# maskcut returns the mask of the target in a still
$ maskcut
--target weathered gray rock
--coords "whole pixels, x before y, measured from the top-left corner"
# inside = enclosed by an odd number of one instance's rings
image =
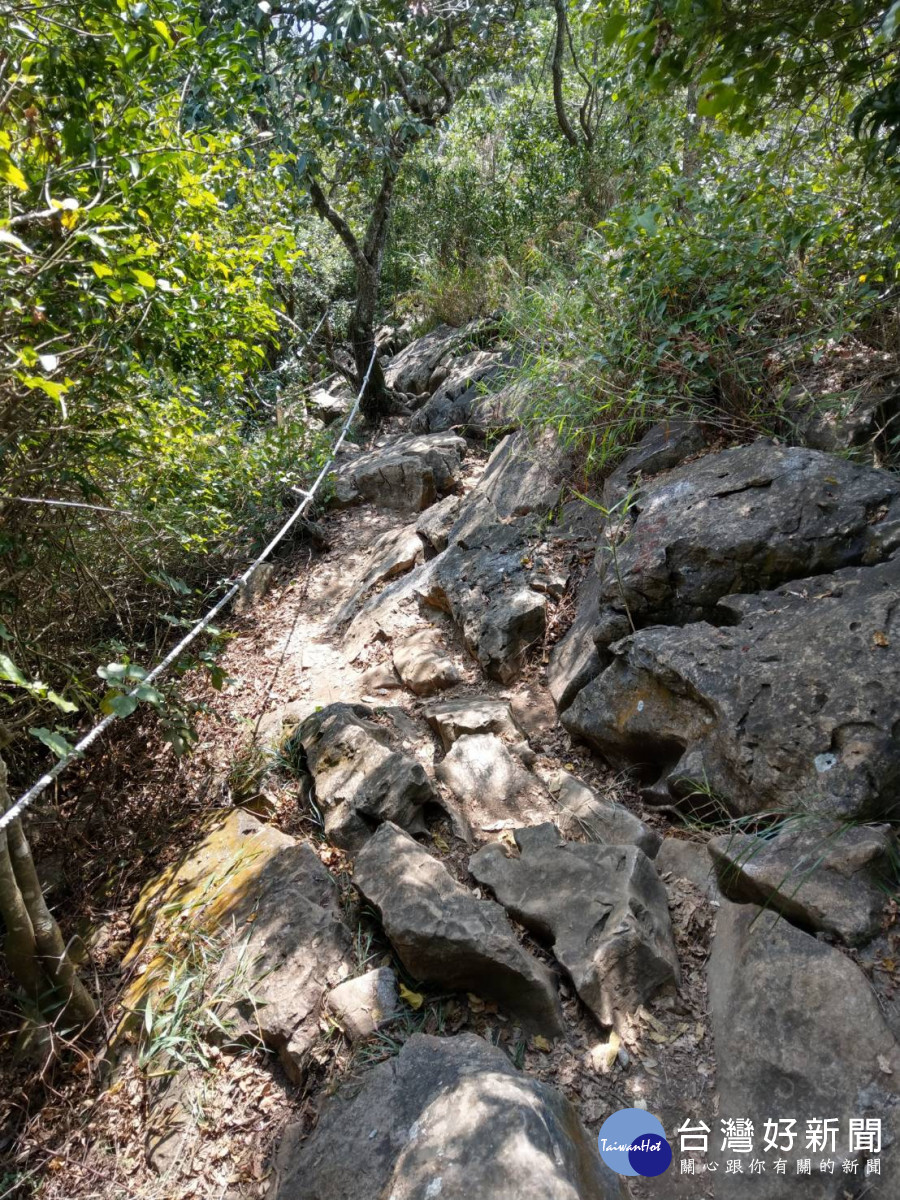
[[[600,1161],[595,1139],[583,1128],[573,1107],[555,1090],[517,1071],[502,1050],[469,1033],[443,1039],[415,1034],[399,1053],[341,1088],[325,1108],[313,1134],[307,1140],[305,1126],[288,1127],[279,1154],[273,1200],[539,1200],[625,1200],[619,1179]]]
[[[429,507],[439,497],[453,488],[459,476],[466,445],[465,440],[453,434],[444,433],[419,437],[413,436],[400,438],[355,457],[340,469],[335,479],[335,497],[338,504],[345,505],[367,501],[381,507],[410,512],[419,512]]]
[[[450,533],[457,519],[462,498],[450,494],[427,509],[421,515],[415,525],[416,532],[438,553],[445,549],[448,543]]]
[[[512,716],[509,704],[504,701],[494,700],[488,697],[464,697],[432,704],[423,712],[424,717],[440,737],[445,753],[461,736],[493,733],[515,741],[521,740],[522,731]]]
[[[537,547],[539,522],[548,516],[559,498],[568,460],[554,442],[545,439],[536,446],[520,433],[504,439],[492,456],[479,483],[464,503],[449,537],[448,547],[434,562],[419,592],[426,603],[449,612],[459,627],[468,650],[479,661],[488,676],[509,683],[521,670],[528,650],[542,639],[546,621],[546,595],[553,592],[553,567]]]
[[[449,656],[437,635],[428,629],[422,630],[399,642],[393,647],[393,660],[395,668],[405,686],[417,696],[430,696],[459,684],[462,678],[461,672]]]
[[[451,355],[466,340],[466,331],[446,325],[439,325],[424,336],[413,341],[391,359],[384,369],[385,380],[389,388],[404,393],[419,395],[426,393],[433,373],[443,360]]]
[[[708,845],[723,893],[731,900],[757,903],[812,932],[825,931],[852,945],[864,944],[878,933],[892,878],[892,861],[896,848],[888,827],[848,826],[827,820],[800,817],[787,823],[774,838],[736,833],[715,838]]]
[[[719,911],[708,972],[711,1019],[715,1046],[721,1117],[751,1119],[758,1140],[768,1120],[795,1119],[796,1144],[780,1157],[811,1157],[805,1148],[806,1121],[830,1119],[839,1122],[834,1153],[814,1154],[814,1158],[837,1158],[838,1175],[790,1176],[790,1195],[810,1200],[839,1200],[848,1179],[839,1171],[842,1160],[858,1158],[849,1148],[849,1119],[882,1120],[881,1176],[868,1179],[875,1189],[870,1194],[888,1199],[900,1190],[900,1106],[896,1083],[900,1054],[867,980],[847,956],[755,906],[724,903]],[[768,1171],[761,1176],[724,1175],[720,1169],[716,1184],[716,1200],[784,1200],[784,1178]]]
[[[339,629],[351,621],[374,588],[411,570],[424,559],[425,547],[413,524],[384,531],[375,541],[365,561],[360,582],[338,609],[332,620],[332,628]]]
[[[396,976],[389,967],[381,967],[354,978],[346,980],[328,993],[327,1004],[352,1042],[367,1038],[396,1017],[400,1008]]]
[[[337,703],[326,707],[304,721],[295,734],[305,750],[308,768],[315,785],[315,801],[324,818],[325,832],[332,841],[344,848],[353,850],[359,847],[382,821],[389,820],[416,833],[425,829],[421,807],[437,798],[423,767],[408,755],[394,748],[391,727],[374,722],[372,710],[364,705]]]
[[[436,767],[436,775],[451,791],[458,801],[467,819],[474,828],[486,829],[501,821],[510,820],[523,824],[544,816],[549,808],[548,798],[539,782],[507,748],[503,741],[492,733],[459,736],[445,757]]]
[[[310,1046],[317,1036],[324,995],[350,971],[350,937],[341,920],[339,888],[308,842],[299,842],[243,811],[235,809],[225,817],[210,822],[203,839],[143,890],[131,918],[136,937],[122,964],[127,967],[156,946],[179,944],[186,934],[221,939],[225,948],[210,980],[209,995],[220,997],[216,1011],[231,1040],[262,1041],[276,1053],[293,1081],[303,1080]],[[171,960],[157,953],[144,971],[133,975],[124,996],[126,1013],[141,1015],[149,1003],[156,1012],[168,987]],[[177,931],[171,929],[173,912],[177,917]]]
[[[452,429],[471,437],[485,437],[489,431],[505,432],[517,425],[515,410],[524,395],[524,389],[512,384],[492,394],[486,391],[486,384],[495,383],[512,361],[510,356],[501,352],[476,351],[453,362],[445,379],[412,419],[409,426],[413,432],[435,432]]]
[[[398,827],[389,823],[383,825],[356,857],[353,882],[361,893],[379,911],[386,933],[405,968],[418,980],[473,993],[496,1001],[526,1025],[555,1035],[562,1030],[561,1015],[553,977],[547,968],[522,949],[501,907],[491,901],[479,900],[454,880],[444,866]]]
[[[688,881],[707,895],[709,899],[718,901],[721,896],[718,885],[714,865],[707,848],[707,844],[678,838],[672,836],[664,838],[654,861],[657,871],[665,883],[670,875],[677,879]]]
[[[327,426],[345,416],[349,411],[355,397],[349,386],[341,377],[337,376],[319,386],[312,388],[307,399],[307,406],[310,412]]]
[[[553,647],[548,668],[548,688],[559,712],[564,712],[581,689],[599,674],[602,665],[600,655],[593,639],[593,632],[596,627],[600,601],[601,579],[592,563],[579,586],[575,618],[564,637]]]
[[[622,805],[601,797],[580,780],[563,770],[557,769],[542,774],[541,779],[560,807],[556,823],[562,835],[569,838],[577,837],[612,845],[636,845],[650,858],[654,858],[663,839],[657,833]]]
[[[612,1025],[647,1001],[661,986],[679,981],[679,970],[668,911],[666,893],[650,860],[636,846],[606,846],[562,841],[555,826],[550,823],[514,832],[520,856],[509,857],[505,845],[487,844],[470,859],[469,871],[479,883],[490,888],[510,914],[538,936],[551,942],[554,954],[570,976],[581,999],[602,1025]]]
[[[795,582],[759,596],[731,596],[723,604],[740,624],[720,629],[701,621],[681,628],[648,628],[612,647],[613,663],[581,691],[562,717],[563,724],[612,760],[642,764],[648,778],[659,776],[674,798],[692,790],[718,796],[734,814],[790,808],[842,817],[878,817],[900,799],[900,608],[895,601],[900,583],[900,554],[877,566],[847,568],[833,574]]]
[[[624,511],[626,497],[639,479],[645,479],[680,465],[686,459],[703,451],[707,443],[700,424],[686,417],[676,416],[653,426],[626,455],[604,484],[603,503],[607,509],[614,510],[618,506],[618,516]]]
[[[778,447],[762,439],[753,444],[709,455],[680,467],[641,488],[633,504],[634,522],[627,537],[616,546],[616,561],[606,540],[600,542],[601,584],[594,639],[601,648],[630,633],[632,621],[636,627],[723,619],[716,605],[723,596],[775,587],[786,581],[885,558],[900,542],[900,483],[889,474],[822,453],[795,447]]]

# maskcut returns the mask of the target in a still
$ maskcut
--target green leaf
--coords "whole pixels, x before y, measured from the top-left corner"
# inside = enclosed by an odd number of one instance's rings
[[[4,653],[0,652],[0,678],[4,679],[18,686],[29,688],[30,686],[28,681],[8,655]]]
[[[91,262],[91,266],[97,277],[101,279],[115,275],[114,274],[114,270],[106,264],[98,262]]]
[[[29,727],[29,733],[39,740],[61,759],[67,757],[74,748],[61,734],[43,727]]]
[[[17,167],[8,154],[0,153],[0,179],[22,191],[28,191],[28,186],[27,181],[19,168]]]
[[[132,274],[138,283],[142,286],[148,289],[153,289],[156,285],[156,281],[154,277],[144,270],[132,268]]]
[[[131,715],[139,705],[136,697],[121,693],[109,693],[101,703],[101,711],[107,714],[113,714],[121,718]]]
[[[70,701],[65,699],[52,690],[47,690],[46,699],[52,703],[63,712],[69,713],[78,711],[78,706]]]

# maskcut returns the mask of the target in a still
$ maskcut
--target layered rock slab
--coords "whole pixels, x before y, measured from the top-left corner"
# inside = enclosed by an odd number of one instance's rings
[[[369,501],[379,507],[417,513],[426,509],[455,486],[459,478],[466,447],[465,440],[448,432],[424,436],[408,436],[393,440],[355,457],[340,470],[335,479],[335,500],[343,506]]]
[[[633,520],[627,536],[615,547],[602,541],[599,548],[601,583],[593,639],[602,649],[637,627],[724,619],[716,604],[725,595],[775,588],[787,581],[886,558],[900,543],[900,484],[886,472],[858,466],[832,455],[796,447],[780,447],[762,439],[751,445],[722,451],[676,468],[640,489],[630,509]]]
[[[183,937],[186,930],[208,937],[224,939],[224,949],[210,984],[210,993],[222,996],[216,1013],[232,1039],[262,1040],[277,1053],[290,1078],[302,1081],[309,1049],[317,1035],[324,994],[350,972],[351,939],[340,918],[340,899],[337,885],[308,842],[299,842],[238,809],[214,823],[198,846],[145,888],[132,916],[137,938],[123,964],[127,966],[148,950],[154,952],[146,968],[131,984],[123,1000],[128,1012],[140,1013],[161,994],[168,981],[173,961],[162,949],[172,940],[174,923]]]
[[[715,1046],[721,1119],[750,1118],[759,1140],[767,1120],[795,1120],[796,1146],[780,1157],[810,1157],[804,1146],[807,1120],[836,1120],[835,1151],[817,1156],[837,1158],[839,1174],[790,1177],[790,1194],[809,1200],[839,1200],[848,1184],[839,1163],[861,1157],[849,1149],[849,1120],[881,1120],[882,1128],[881,1175],[866,1178],[867,1194],[887,1200],[900,1192],[900,1099],[896,1083],[900,1054],[870,986],[855,964],[840,952],[755,906],[724,903],[719,911],[708,972],[710,1010]],[[785,1179],[769,1171],[761,1176],[726,1175],[720,1170],[716,1178],[716,1200],[784,1200]]]
[[[551,942],[555,957],[569,974],[579,996],[601,1024],[611,1026],[644,1003],[664,985],[678,982],[679,970],[664,888],[650,860],[636,846],[606,846],[562,841],[555,826],[548,824],[514,831],[518,855],[509,855],[507,847],[499,844],[486,845],[469,860],[469,871],[480,884],[489,887],[508,912],[537,936]]]
[[[479,483],[461,507],[459,516],[449,534],[447,548],[434,560],[419,593],[427,603],[450,613],[460,630],[466,646],[490,678],[508,683],[520,673],[528,651],[541,640],[546,624],[547,593],[554,590],[553,570],[535,549],[540,521],[549,517],[560,496],[568,460],[551,438],[534,445],[521,433],[506,437],[494,452]]]
[[[502,1051],[470,1033],[442,1039],[416,1033],[398,1054],[365,1073],[358,1081],[345,1084],[325,1108],[313,1134],[306,1140],[303,1126],[289,1127],[279,1150],[274,1200],[586,1200],[625,1200],[620,1181],[601,1163],[595,1141],[581,1124],[573,1107],[557,1091],[518,1072]]]
[[[398,748],[399,734],[393,723],[381,724],[373,719],[374,711],[363,704],[331,704],[309,717],[298,728],[293,736],[303,746],[308,770],[314,782],[316,803],[322,814],[326,835],[337,845],[353,851],[364,843],[378,825],[387,820],[413,832],[424,831],[423,805],[439,801],[422,765]]]
[[[384,824],[356,857],[353,880],[361,895],[378,910],[387,936],[406,969],[419,981],[474,993],[497,1002],[528,1027],[555,1035],[562,1030],[561,1012],[552,973],[519,944],[502,908],[490,900],[479,900],[458,883],[438,860],[394,824]]]
[[[739,624],[721,628],[701,621],[684,627],[644,629],[612,646],[613,663],[579,693],[562,717],[563,725],[615,762],[641,763],[648,777],[660,776],[676,799],[692,790],[718,796],[733,813],[796,809],[839,817],[876,817],[900,800],[900,609],[900,554],[885,562],[797,581],[761,595],[729,597],[722,605]]]
[[[713,838],[708,845],[723,893],[731,900],[757,903],[809,930],[830,933],[849,945],[862,945],[877,935],[894,874],[895,844],[886,827],[844,825],[831,821],[801,817],[783,823],[778,835],[769,837],[737,833]]]

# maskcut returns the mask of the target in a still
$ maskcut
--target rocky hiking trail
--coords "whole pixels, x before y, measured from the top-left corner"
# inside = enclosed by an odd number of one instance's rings
[[[416,411],[342,457],[333,503],[307,541],[262,577],[222,663],[232,681],[204,720],[196,762],[166,786],[201,790],[189,846],[149,881],[131,914],[119,1027],[110,1031],[117,1123],[95,1117],[81,1172],[100,1196],[105,1164],[138,1133],[147,1160],[134,1163],[130,1195],[272,1197],[273,1200],[610,1200],[627,1196],[814,1199],[900,1195],[895,816],[900,780],[900,484],[887,472],[836,455],[762,440],[744,446],[711,445],[700,427],[677,421],[653,428],[606,482],[597,502],[613,517],[574,497],[578,465],[547,435],[535,441],[518,424],[514,387],[485,393],[510,356],[442,328],[398,353],[387,368]],[[644,1107],[665,1125],[674,1166],[660,1179],[621,1179],[600,1162],[595,1139],[617,1108]],[[175,1054],[160,1033],[173,960],[215,947],[204,974],[204,1007],[214,1013],[193,1057]],[[795,1119],[799,1132],[787,1179],[761,1153],[766,1120]],[[846,1141],[849,1119],[878,1118],[884,1124],[879,1176]],[[723,1149],[722,1120],[750,1118],[766,1174],[748,1175],[749,1157]],[[806,1121],[838,1119],[835,1174],[818,1172],[824,1155],[805,1149]],[[680,1151],[676,1129],[706,1123],[709,1154]],[[138,1045],[158,1036],[147,1084],[138,1081]],[[319,413],[342,410],[339,390],[319,393]],[[813,1154],[811,1177],[796,1177],[793,1159]]]

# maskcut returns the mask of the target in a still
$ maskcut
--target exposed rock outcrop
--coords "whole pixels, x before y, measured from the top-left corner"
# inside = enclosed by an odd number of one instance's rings
[[[551,971],[521,947],[501,907],[490,900],[478,900],[453,878],[444,866],[408,835],[388,822],[375,834],[355,859],[354,884],[381,916],[385,932],[404,966],[418,980],[473,993],[497,1002],[528,1027],[554,1035],[561,1031],[561,1012]]]
[[[719,912],[708,973],[721,1118],[750,1118],[758,1138],[768,1120],[793,1119],[796,1142],[789,1147],[779,1139],[779,1157],[805,1156],[806,1121],[827,1119],[837,1122],[834,1151],[829,1137],[822,1157],[856,1160],[863,1156],[849,1146],[850,1119],[882,1121],[881,1175],[870,1179],[871,1194],[889,1200],[900,1188],[900,1105],[896,1085],[900,1054],[869,984],[856,965],[842,953],[755,906],[723,903]],[[785,1179],[770,1172],[752,1179],[719,1172],[716,1185],[717,1200],[784,1200]],[[810,1177],[790,1177],[790,1194],[809,1200],[837,1200],[843,1193],[843,1178],[816,1172]]]
[[[503,741],[493,734],[467,734],[457,738],[448,753],[436,768],[436,775],[454,794],[467,820],[474,828],[487,829],[505,821],[525,824],[547,809],[546,795],[540,783],[507,748]]]
[[[223,938],[224,949],[209,986],[209,994],[221,996],[216,1015],[232,1040],[262,1041],[277,1053],[288,1075],[297,1082],[304,1077],[308,1052],[317,1035],[324,996],[350,971],[350,937],[340,918],[339,888],[308,842],[298,842],[240,809],[214,822],[202,842],[144,890],[132,918],[138,936],[123,965],[167,942],[173,922],[179,922],[179,934]],[[159,951],[132,983],[123,999],[127,1012],[140,1014],[168,982],[172,959]]]
[[[703,621],[681,627],[647,628],[613,646],[613,664],[581,691],[562,717],[564,725],[616,762],[640,762],[650,778],[661,774],[674,798],[692,793],[714,794],[734,813],[797,808],[836,816],[871,817],[887,811],[898,799],[900,764],[897,739],[900,726],[900,607],[896,599],[900,580],[900,555],[876,566],[847,568],[834,574],[797,581],[762,595],[728,597],[726,611],[740,623],[719,629]]]
[[[848,826],[835,822],[802,816],[787,823],[774,838],[736,833],[715,838],[708,844],[723,893],[732,900],[758,903],[812,932],[829,932],[850,945],[864,944],[878,933],[892,878],[892,861],[897,849],[887,827]]]
[[[338,473],[335,479],[335,499],[341,506],[368,501],[379,507],[417,513],[428,508],[441,496],[453,489],[459,477],[466,446],[465,440],[449,432],[432,435],[401,437],[352,458]]]
[[[574,1109],[557,1091],[518,1072],[503,1052],[471,1033],[443,1039],[417,1034],[392,1058],[368,1071],[357,1084],[347,1083],[325,1109],[312,1136],[306,1141],[303,1126],[289,1127],[279,1152],[274,1200],[488,1200],[625,1200],[619,1180],[600,1160],[595,1141],[583,1128]]]
[[[314,782],[316,803],[323,816],[326,835],[339,846],[353,851],[361,846],[381,822],[390,821],[413,832],[424,831],[423,804],[439,801],[422,765],[397,747],[397,734],[391,723],[380,724],[373,720],[373,711],[364,704],[331,704],[306,719],[293,735],[303,747],[309,772]]]
[[[514,831],[518,856],[509,855],[506,847],[495,843],[484,847],[469,860],[469,871],[478,882],[490,888],[510,914],[538,936],[550,942],[555,956],[571,977],[580,998],[602,1024],[609,1026],[645,1002],[665,984],[678,981],[679,972],[664,888],[650,860],[636,846],[604,846],[562,841],[555,826],[550,823]]]

